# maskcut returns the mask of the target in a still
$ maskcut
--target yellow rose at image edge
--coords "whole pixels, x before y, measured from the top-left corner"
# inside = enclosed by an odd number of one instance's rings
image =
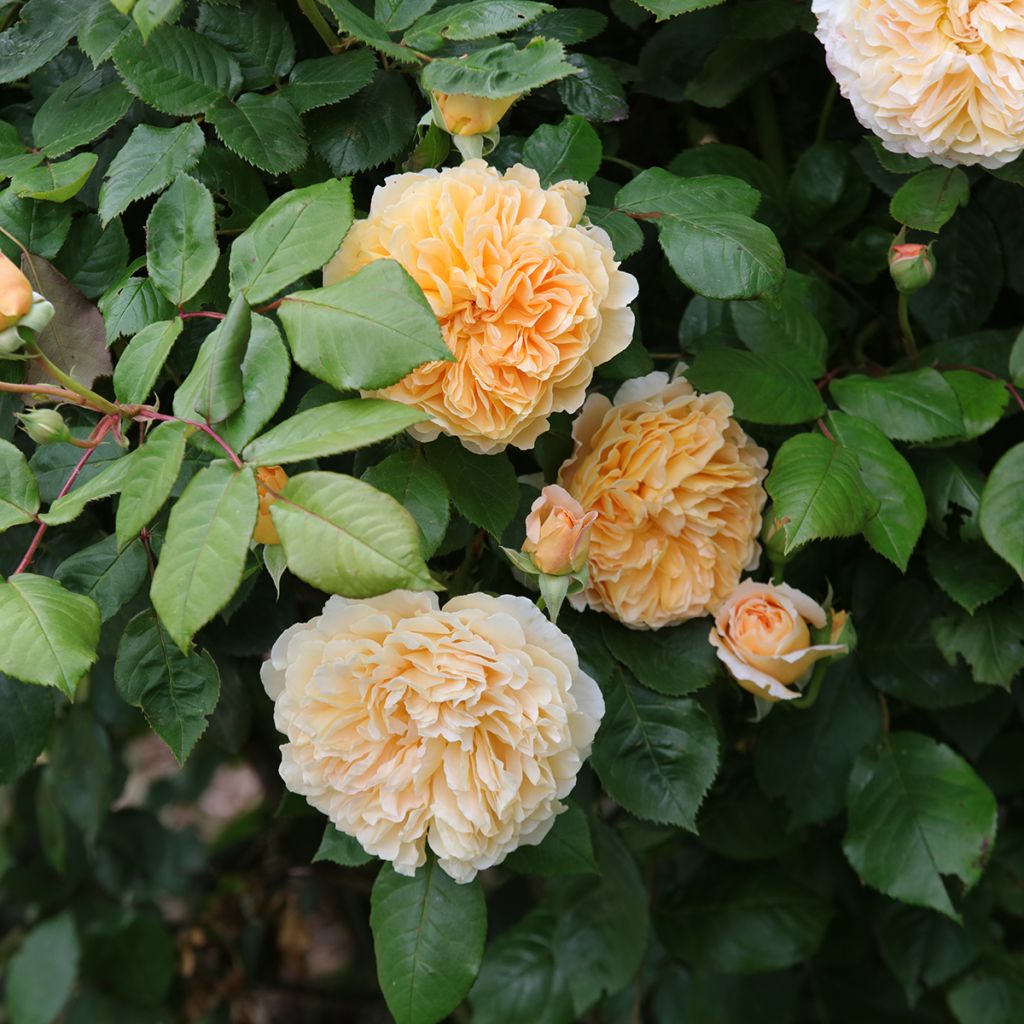
[[[6,255],[0,254],[0,330],[4,330],[18,323],[33,308],[33,289],[27,277]]]
[[[288,474],[279,466],[257,468],[256,474],[259,505],[257,521],[252,538],[257,543],[267,545],[280,545],[280,539],[270,511],[271,506],[277,501],[277,496],[284,489],[288,482]]]

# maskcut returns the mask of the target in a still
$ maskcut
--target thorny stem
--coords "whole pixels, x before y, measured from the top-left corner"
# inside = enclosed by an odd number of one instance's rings
[[[918,351],[915,337],[909,319],[908,301],[906,293],[900,292],[897,309],[899,323],[907,357],[912,367],[916,367],[918,362]]]
[[[99,411],[104,411],[93,406],[91,402],[84,401],[80,395],[68,389],[50,385],[40,384],[22,384],[4,381],[0,381],[0,391],[57,398],[61,400]]]
[[[136,418],[142,420],[152,420],[164,422],[181,422],[193,427],[205,433],[221,447],[228,455],[237,468],[243,468],[243,463],[235,451],[207,424],[200,421],[195,421],[160,413],[149,409],[139,410]]]

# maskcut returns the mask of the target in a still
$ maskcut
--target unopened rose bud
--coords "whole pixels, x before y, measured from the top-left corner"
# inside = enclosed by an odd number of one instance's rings
[[[931,281],[935,272],[935,263],[930,246],[918,243],[900,243],[889,247],[889,270],[897,289],[903,294],[911,294],[921,289]]]
[[[469,94],[449,94],[434,92],[432,96],[437,110],[442,118],[445,129],[453,136],[465,136],[483,134],[493,130],[519,96],[515,95],[496,99],[490,99]]]
[[[29,437],[39,445],[65,443],[71,440],[71,435],[61,414],[54,409],[44,408],[17,415]]]
[[[256,473],[259,501],[259,509],[257,522],[252,539],[257,543],[267,545],[280,545],[280,539],[271,515],[270,508],[277,499],[277,495],[284,490],[289,478],[285,471],[279,466],[257,468]]]
[[[765,512],[760,538],[763,548],[773,565],[785,565],[792,556],[785,553],[786,534],[784,528],[788,520],[775,518],[770,507]]]
[[[852,652],[857,644],[857,636],[852,619],[846,610],[837,610],[832,613],[830,628],[829,643],[843,646],[847,653]]]
[[[540,497],[535,500],[526,521],[526,537],[521,550],[531,556],[536,567],[543,573],[550,575],[563,575],[580,571],[586,563],[588,553],[590,528],[599,514],[595,511],[588,512],[566,491],[556,484],[543,487]]]

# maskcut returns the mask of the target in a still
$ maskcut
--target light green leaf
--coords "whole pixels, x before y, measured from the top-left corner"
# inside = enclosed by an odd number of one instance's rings
[[[370,50],[363,49],[332,56],[301,61],[294,66],[282,93],[299,114],[345,100],[370,83],[376,69],[376,63]]]
[[[10,188],[18,197],[60,203],[73,198],[84,186],[99,158],[93,153],[81,153],[67,160],[52,164],[43,164],[20,172],[12,178]]]
[[[555,10],[551,5],[523,0],[476,0],[476,2],[451,4],[420,18],[405,35],[403,42],[415,49],[431,51],[439,49],[448,41],[474,40],[524,29],[543,14]]]
[[[359,867],[374,860],[374,856],[365,852],[357,840],[337,828],[328,821],[320,844],[312,859],[312,863],[323,862],[331,862],[343,867]]]
[[[132,101],[130,93],[106,71],[98,69],[85,71],[64,82],[48,97],[36,113],[32,127],[34,142],[49,158],[58,157],[80,146],[87,145],[114,125],[127,111]]]
[[[425,558],[431,556],[440,546],[447,530],[450,518],[450,498],[448,488],[443,477],[427,463],[422,448],[418,447],[394,453],[368,469],[363,475],[363,480],[399,501],[416,520],[422,535],[422,546]]]
[[[22,452],[10,442],[0,439],[0,533],[14,526],[24,524],[32,521],[40,506],[40,496],[37,482]]]
[[[47,259],[53,258],[59,252],[67,237],[71,225],[72,213],[71,208],[63,204],[41,203],[28,199],[19,198],[9,187],[0,193],[0,226],[20,240],[29,252]],[[0,235],[0,252],[17,263],[20,257],[20,249],[7,236]]]
[[[839,442],[857,455],[862,480],[868,492],[879,501],[878,513],[865,524],[864,535],[873,548],[904,572],[927,519],[924,495],[911,467],[879,429],[867,421],[847,414],[832,412],[829,416],[829,429]]]
[[[208,652],[183,652],[176,647],[153,613],[146,611],[132,619],[125,629],[118,645],[114,671],[114,677],[118,692],[125,701],[141,709],[153,730],[167,743],[179,764],[184,762],[207,727],[208,717],[216,707],[220,692],[220,677],[216,664]]]
[[[688,698],[666,698],[634,683],[625,673],[616,671],[601,681],[607,709],[594,745],[592,763],[606,791],[627,810],[644,819],[696,831],[696,814],[718,768],[718,738],[712,721],[696,702]]]
[[[205,144],[202,130],[193,122],[186,122],[171,128],[159,128],[146,125],[138,125],[110,165],[105,175],[99,198],[99,214],[104,225],[127,208],[133,202],[161,190],[181,172],[189,170],[197,162]]]
[[[172,303],[179,307],[196,294],[214,271],[219,255],[215,232],[214,202],[208,188],[183,172],[155,202],[146,224],[147,266],[151,280]]]
[[[104,318],[108,346],[122,336],[140,333],[147,327],[158,321],[169,321],[175,314],[175,308],[157,289],[149,277],[130,277],[120,286],[116,286],[101,297],[98,304]]]
[[[1024,506],[1024,442],[1006,451],[993,468],[982,492],[979,516],[982,535],[989,546],[1024,579],[1024,517],[1020,514]]]
[[[812,380],[793,361],[752,352],[723,348],[710,348],[701,351],[686,372],[687,379],[703,392],[724,391],[733,399],[735,414],[738,418],[755,422],[784,425],[802,423],[822,416],[827,409]]]
[[[847,794],[848,826],[843,848],[849,862],[865,883],[902,902],[928,907],[959,920],[942,876],[955,876],[969,889],[977,882],[996,833],[996,801],[972,768],[949,748],[915,732],[893,733],[882,747],[862,754],[854,765]]]
[[[816,433],[806,433],[788,439],[777,452],[765,486],[774,503],[774,515],[783,522],[786,553],[790,552],[815,539],[852,535],[861,532],[880,507],[880,503],[868,490],[862,478],[857,457],[852,451]]]
[[[564,49],[561,43],[551,39],[535,38],[520,50],[511,42],[479,49],[460,57],[436,58],[421,71],[421,81],[425,89],[446,93],[466,93],[487,98],[498,98],[521,94],[577,72],[576,68],[564,60]]]
[[[232,151],[258,168],[271,174],[283,174],[297,169],[305,160],[308,150],[308,145],[301,120],[295,110],[283,95],[265,95],[257,93],[245,93],[234,102],[222,99],[208,110],[207,118],[214,126],[222,142]]]
[[[299,278],[320,268],[336,253],[352,222],[353,212],[350,179],[331,180],[288,192],[271,203],[232,244],[230,256],[231,293],[243,292],[251,305],[268,300]]]
[[[352,597],[368,597],[394,589],[426,590],[435,586],[421,555],[419,532],[414,520],[398,502],[361,481],[339,474],[311,471],[292,478],[285,489],[284,498],[271,505],[271,513],[286,553],[290,572],[326,592]]]
[[[88,503],[108,497],[118,493],[130,468],[132,455],[121,457],[125,454],[118,446],[112,445],[116,450],[116,456],[103,462],[94,456],[87,465],[91,468],[99,468],[99,472],[89,475],[82,473],[76,486],[64,496],[55,499],[47,512],[41,514],[39,518],[49,526],[63,525],[77,518]],[[114,451],[108,446],[111,456]]]
[[[7,786],[14,782],[32,767],[47,742],[55,715],[53,698],[50,692],[40,687],[16,681],[0,674],[0,703],[5,711],[0,718],[0,784]]]
[[[193,407],[200,417],[211,423],[219,423],[237,410],[244,401],[242,364],[246,355],[252,328],[252,316],[250,308],[243,295],[237,294],[232,300],[225,317],[203,344],[204,358],[202,364],[198,358],[192,372],[199,383],[199,390]],[[182,386],[187,389],[190,382],[187,378]]]
[[[961,435],[965,428],[956,392],[937,370],[926,368],[874,378],[858,375],[833,380],[830,385],[831,394],[843,411],[870,421],[892,439],[921,442]]]
[[[58,687],[69,699],[73,699],[77,684],[96,660],[100,625],[100,612],[94,601],[68,591],[53,579],[23,572],[0,583],[0,618],[9,636],[17,636],[17,643],[0,644],[0,671],[23,682]]]
[[[576,115],[569,115],[559,124],[545,124],[536,129],[525,142],[522,152],[523,163],[536,169],[544,186],[566,179],[571,179],[585,182],[594,176],[600,168],[602,157],[602,145],[597,133],[583,117]]]
[[[181,334],[184,324],[178,316],[172,320],[160,321],[148,325],[133,337],[124,350],[114,369],[113,382],[115,393],[119,401],[128,404],[142,403],[151,392],[176,340]]]
[[[159,511],[169,496],[178,478],[185,450],[188,427],[182,422],[164,422],[152,431],[142,446],[135,451],[122,485],[116,518],[116,533],[119,546],[123,547],[135,539]]]
[[[237,469],[226,461],[218,461],[201,470],[190,482],[171,512],[166,537],[151,587],[151,598],[164,626],[182,651],[187,651],[194,633],[227,604],[240,584],[249,544],[256,522],[258,502],[255,480],[251,469]]]
[[[634,674],[639,682],[656,692],[671,696],[682,696],[698,691],[711,682],[717,673],[719,662],[708,639],[709,626],[705,619],[697,619],[679,626],[659,629],[656,643],[644,632],[629,629],[609,618],[602,618],[602,634],[611,654]]]
[[[245,90],[259,90],[272,86],[286,75],[292,67],[295,57],[295,44],[288,24],[278,6],[269,0],[248,0],[242,17],[232,8],[205,4],[201,8],[197,27],[199,32],[215,41],[233,55],[240,64]]]
[[[970,185],[968,177],[961,167],[949,168],[932,167],[915,175],[902,184],[890,201],[890,215],[898,222],[912,228],[937,233],[946,222],[950,220],[960,206],[966,206],[970,196]]]
[[[943,376],[956,393],[964,423],[964,436],[969,439],[976,438],[989,431],[999,423],[1009,401],[1010,393],[1003,380],[990,379],[973,372],[963,370],[945,371]]]
[[[370,917],[379,979],[384,998],[397,1024],[431,1024],[446,1017],[462,1000],[476,978],[483,955],[486,927],[486,906],[480,881],[459,885],[442,870],[432,856],[412,879],[398,874],[389,863],[383,866],[373,886]]]
[[[92,545],[74,553],[57,567],[53,576],[69,590],[89,598],[96,602],[104,622],[110,619],[139,592],[146,578],[148,566],[146,551],[137,539],[122,549],[118,549],[117,538],[111,535]]]
[[[233,98],[242,87],[241,70],[237,61],[221,46],[200,34],[180,27],[166,25],[154,30],[148,40],[143,41],[141,34],[128,34],[120,41],[114,51],[114,61],[126,86],[145,103],[166,114],[188,116],[204,112],[223,98]]]
[[[58,916],[50,918],[32,928],[8,963],[5,990],[5,1008],[12,1024],[50,1024],[59,1018],[75,987],[80,956],[80,947],[71,910],[67,910]]]
[[[436,317],[416,283],[398,263],[388,258],[371,262],[352,277],[331,286],[289,294],[278,311],[296,362],[310,373],[340,390],[383,388],[399,380],[416,367],[433,360],[454,359],[442,337]],[[347,339],[344,346],[336,344],[339,337]]]
[[[244,460],[255,465],[275,465],[324,457],[366,446],[390,437],[426,417],[419,409],[383,399],[350,399],[319,406],[299,413],[276,426],[250,443],[243,453]]]

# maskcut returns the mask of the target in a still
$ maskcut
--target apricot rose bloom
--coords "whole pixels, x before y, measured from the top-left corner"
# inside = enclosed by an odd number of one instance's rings
[[[464,136],[487,133],[493,130],[518,98],[518,94],[499,98],[488,98],[467,94],[449,94],[434,92],[432,96],[446,128],[451,135]]]
[[[458,362],[436,361],[425,364],[379,395],[420,408],[433,419],[409,430],[418,440],[431,441],[442,432],[458,437],[472,452],[493,453],[509,445],[528,449],[547,428],[550,414],[580,408],[595,368],[623,350],[631,340],[635,318],[628,306],[638,292],[636,279],[618,269],[608,235],[601,229],[577,224],[584,211],[585,185],[567,181],[542,189],[536,171],[516,164],[503,174],[479,160],[469,160],[458,167],[395,175],[375,190],[368,218],[353,225],[340,250],[324,270],[325,285],[343,280],[377,258],[395,258],[421,287]]]
[[[800,696],[800,692],[789,687],[808,673],[816,661],[848,651],[845,644],[812,644],[809,627],[823,629],[829,619],[826,610],[802,592],[785,584],[773,585],[746,580],[740,585],[718,611],[709,638],[719,657],[742,688],[768,701],[789,700]],[[840,634],[847,615],[839,611],[835,617],[831,640]]]
[[[813,0],[812,9],[818,20],[817,37],[824,44],[828,66],[861,123],[876,133],[889,151],[927,158],[945,166],[976,163],[993,169],[1011,161],[1024,149],[1024,0]]]
[[[697,394],[685,379],[657,372],[623,383],[613,402],[598,394],[591,395],[573,425],[574,455],[560,470],[559,482],[586,510],[600,513],[591,531],[588,560],[589,580],[583,593],[569,597],[577,609],[586,605],[607,613],[630,627],[656,629],[715,611],[736,587],[742,571],[756,566],[761,551],[757,540],[766,496],[762,486],[768,454],[750,440],[733,418],[732,400],[723,392]]]
[[[550,485],[543,488],[540,496],[533,502],[525,523],[526,535],[522,550],[531,556],[535,565],[541,572],[552,575],[562,575],[579,571],[585,565],[589,547],[589,529],[598,516],[597,511],[585,512],[578,502],[562,488],[556,485]]]
[[[362,601],[331,596],[319,618],[292,626],[279,638],[261,672],[265,688],[275,703],[275,724],[289,739],[282,747],[281,775],[290,790],[304,796],[342,831],[357,838],[365,850],[393,862],[396,872],[411,876],[424,861],[428,844],[449,876],[465,883],[519,846],[539,843],[549,830],[588,753],[605,707],[597,684],[580,669],[573,643],[526,598],[475,593],[454,598],[440,609],[435,594],[395,591]]]
[[[287,485],[289,477],[282,467],[278,466],[261,467],[256,470],[257,487],[259,499],[257,523],[254,529],[253,540],[257,543],[267,545],[279,545],[280,539],[269,508],[277,501],[277,496]]]

